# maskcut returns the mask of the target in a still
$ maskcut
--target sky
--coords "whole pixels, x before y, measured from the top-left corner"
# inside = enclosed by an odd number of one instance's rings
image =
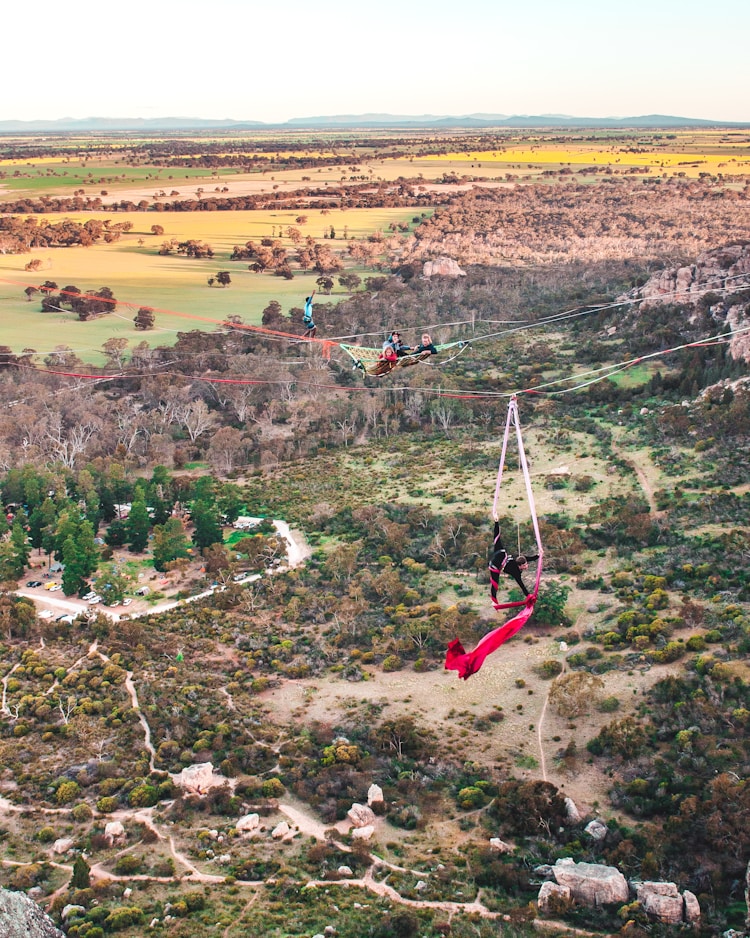
[[[658,114],[736,122],[750,122],[750,2],[727,0],[715,5],[696,0],[632,0],[617,4],[579,0],[378,0],[368,3],[334,0],[132,0],[119,4],[88,0],[43,0],[22,4],[16,1],[4,9],[0,120],[48,120],[66,117],[178,117],[223,118],[280,123],[296,117],[375,113],[401,115],[562,114],[580,117],[621,117]]]

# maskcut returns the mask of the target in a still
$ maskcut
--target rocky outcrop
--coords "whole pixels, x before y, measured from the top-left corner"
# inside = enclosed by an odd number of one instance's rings
[[[680,924],[683,920],[683,899],[674,883],[654,882],[645,882],[637,885],[636,890],[637,900],[648,915],[658,921],[665,924]]]
[[[452,258],[444,256],[430,261],[426,261],[423,267],[423,276],[427,278],[435,276],[440,276],[452,278],[465,277],[467,273],[462,270],[456,261]]]
[[[112,821],[105,824],[104,837],[109,846],[123,844],[126,840],[126,833],[123,824],[119,821]]]
[[[372,838],[375,832],[375,828],[374,825],[369,825],[362,827],[353,829],[351,833],[352,840],[359,840],[366,841]]]
[[[750,242],[743,244],[733,244],[701,253],[693,264],[679,268],[671,268],[658,271],[641,287],[631,292],[627,297],[642,300],[642,308],[665,304],[695,304],[709,291],[722,291],[726,289],[740,289],[750,283]]]
[[[503,841],[499,838],[494,837],[489,840],[491,849],[502,854],[507,854],[512,853],[515,849],[513,845]]]
[[[376,810],[380,807],[384,806],[384,794],[382,788],[376,784],[371,784],[368,790],[367,798],[368,806]]]
[[[272,838],[279,840],[284,838],[290,833],[290,829],[289,825],[286,821],[282,821],[274,828],[271,834]]]
[[[697,924],[700,922],[701,912],[699,903],[697,897],[689,890],[683,891],[684,911],[684,917],[686,922],[690,924]]]
[[[54,853],[59,855],[64,854],[74,847],[75,843],[75,839],[68,837],[60,838],[54,841],[52,849]]]
[[[360,828],[375,824],[376,816],[370,807],[354,803],[348,812],[348,816],[355,828]]]
[[[627,882],[621,872],[613,867],[582,862],[578,864],[569,858],[559,859],[551,870],[558,885],[567,886],[573,899],[591,906],[628,902],[629,890]]]
[[[599,821],[593,820],[588,823],[584,829],[586,833],[596,841],[600,842],[605,840],[607,835],[607,827]]]
[[[575,825],[581,822],[582,818],[578,809],[574,801],[570,797],[566,797],[565,800],[566,822],[571,825]],[[561,651],[567,649],[567,644],[565,649],[561,648],[564,643],[560,642]]]
[[[64,934],[38,906],[24,894],[20,892],[10,891],[0,888],[0,935],[4,938],[64,938]]]
[[[540,889],[537,900],[539,913],[549,915],[559,915],[564,913],[569,907],[571,903],[571,891],[569,887],[550,882],[544,882]]]
[[[251,813],[239,819],[236,825],[236,829],[238,832],[247,833],[257,829],[260,823],[260,816],[256,813]]]
[[[744,292],[750,285],[750,242],[733,244],[699,254],[694,264],[678,268],[665,269],[656,273],[642,286],[621,297],[623,301],[640,301],[639,307],[641,311],[658,305],[671,304],[693,307],[693,311],[688,313],[689,321],[696,322],[701,312],[697,304],[702,300],[707,305],[710,315],[720,328],[731,328],[734,332],[729,341],[729,352],[734,359],[750,362],[750,334],[741,330],[750,324],[747,300]]]
[[[179,773],[173,777],[175,784],[190,793],[199,794],[204,794],[214,787],[219,787],[228,783],[228,779],[215,770],[211,762],[206,762],[187,766]]]
[[[637,899],[644,911],[654,920],[664,924],[681,924],[685,923],[696,924],[700,921],[700,907],[697,899],[693,893],[686,890],[682,895],[674,882],[642,882],[635,885]]]

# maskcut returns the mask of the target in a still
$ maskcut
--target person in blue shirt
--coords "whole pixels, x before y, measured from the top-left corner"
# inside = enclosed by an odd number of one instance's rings
[[[313,299],[315,292],[314,290],[311,296],[306,297],[303,316],[303,323],[306,329],[304,336],[306,338],[311,338],[315,337],[317,329],[313,319]]]

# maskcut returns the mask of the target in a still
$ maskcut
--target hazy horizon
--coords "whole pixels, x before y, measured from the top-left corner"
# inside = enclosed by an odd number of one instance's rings
[[[240,0],[217,0],[209,9],[193,0],[175,6],[162,0],[135,0],[109,25],[95,0],[70,0],[64,5],[42,0],[37,19],[50,46],[30,58],[25,42],[6,42],[5,76],[21,75],[16,92],[5,93],[0,120],[52,120],[98,116],[111,119],[176,117],[281,123],[305,116],[380,113],[399,115],[563,115],[609,119],[654,114],[703,118],[718,122],[750,122],[750,74],[744,42],[750,23],[750,6],[729,0],[713,18],[697,0],[662,0],[660,5],[634,0],[626,10],[575,0],[565,5],[543,0],[529,10],[495,0],[466,0],[459,13],[444,0],[413,0],[408,4],[385,0],[374,10],[359,11],[340,0],[321,0],[315,6],[290,0],[280,18],[275,8],[250,6]],[[15,4],[5,13],[7,39],[28,33],[28,11]]]

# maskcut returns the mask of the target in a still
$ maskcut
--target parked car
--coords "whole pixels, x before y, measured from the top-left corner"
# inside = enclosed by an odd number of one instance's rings
[[[54,611],[46,609],[41,611],[37,614],[39,619],[48,619],[54,617]]]
[[[95,596],[97,595],[95,591],[91,590],[82,596],[82,599],[87,601],[91,599]]]
[[[94,595],[88,600],[88,604],[90,605],[94,605],[99,603],[102,601],[100,596],[96,595]]]
[[[61,591],[63,588],[61,584],[51,584],[53,585],[46,587],[48,588],[50,592]]]
[[[123,606],[127,606],[131,604],[133,600],[129,597],[126,598],[122,600],[122,604]]]
[[[39,587],[43,585],[42,581],[36,580],[31,580],[26,583],[27,588],[35,588]]]
[[[64,614],[59,616],[54,620],[57,622],[66,622],[72,624],[75,618],[72,614]]]
[[[57,587],[58,584],[54,581],[50,581],[49,583],[45,584],[44,589],[50,591]]]

